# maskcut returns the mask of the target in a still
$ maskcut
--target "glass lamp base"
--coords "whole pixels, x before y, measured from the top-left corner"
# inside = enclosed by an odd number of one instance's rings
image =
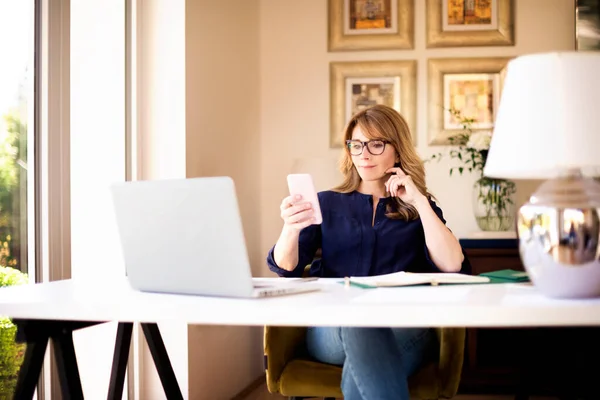
[[[517,229],[521,259],[533,283],[540,292],[549,297],[564,298],[579,298],[600,297],[600,262],[599,258],[600,218],[600,184],[590,178],[584,178],[577,172],[564,177],[556,178],[545,182],[530,198],[530,202],[519,209]]]

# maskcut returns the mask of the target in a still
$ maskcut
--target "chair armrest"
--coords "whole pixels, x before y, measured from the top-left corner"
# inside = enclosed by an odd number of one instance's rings
[[[306,333],[306,328],[298,327],[287,327],[265,326],[264,331],[264,348],[266,376],[268,390],[272,393],[279,393],[279,385],[281,375],[286,365],[294,356],[304,341]]]
[[[310,270],[311,266],[310,264],[306,266],[304,267],[306,268],[304,268],[302,277],[305,278],[310,276]]]
[[[440,397],[445,398],[451,398],[455,396],[459,387],[463,364],[466,332],[466,328],[437,328],[437,331],[440,344],[440,356],[439,360],[440,382]]]

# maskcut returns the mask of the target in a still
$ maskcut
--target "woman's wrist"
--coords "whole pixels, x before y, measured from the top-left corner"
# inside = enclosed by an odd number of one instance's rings
[[[429,201],[426,196],[425,196],[421,194],[418,198],[414,200],[412,205],[416,208],[419,213],[426,207],[432,208],[431,207]]]
[[[300,231],[297,230],[292,227],[285,224],[284,225],[284,226],[281,233],[281,237],[285,238],[287,240],[297,240],[299,237]]]

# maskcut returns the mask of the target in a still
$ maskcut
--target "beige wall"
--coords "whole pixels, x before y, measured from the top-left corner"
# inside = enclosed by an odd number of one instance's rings
[[[186,153],[188,177],[228,175],[235,181],[251,263],[254,272],[260,271],[261,261],[259,194],[260,190],[259,83],[258,0],[188,0],[186,6]],[[230,399],[262,374],[262,328],[203,326],[188,326],[189,365],[189,399]]]
[[[333,167],[340,151],[328,149],[329,115],[329,61],[342,61],[413,59],[418,61],[417,82],[417,148],[422,157],[428,157],[442,148],[427,146],[427,59],[435,57],[466,57],[515,56],[524,53],[557,50],[572,50],[574,45],[574,17],[573,2],[565,0],[516,0],[516,45],[508,47],[425,49],[425,1],[415,0],[415,49],[404,51],[327,52],[327,2],[323,0],[305,0],[301,2],[276,0],[261,0],[260,7],[260,114],[262,160],[261,165],[262,188],[261,195],[261,249],[264,255],[277,239],[281,226],[278,207],[287,190],[285,178],[296,160],[311,157],[325,157]],[[471,189],[474,178],[470,176],[448,178],[449,163],[443,162],[427,165],[428,185],[439,200],[452,230],[460,237],[477,230],[471,207]],[[520,182],[517,202],[522,203],[536,186],[534,182]]]
[[[186,152],[188,177],[226,175],[231,176],[235,182],[243,219],[245,234],[253,269],[257,270],[260,263],[260,220],[258,206],[260,187],[259,162],[260,158],[259,121],[259,85],[258,0],[232,0],[222,1],[200,0],[188,0],[186,11],[186,120],[187,143]]]

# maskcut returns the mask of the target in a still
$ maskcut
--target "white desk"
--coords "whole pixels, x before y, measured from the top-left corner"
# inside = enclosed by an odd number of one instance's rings
[[[119,321],[109,398],[119,398],[122,389],[133,322],[141,322],[166,392],[169,398],[182,398],[163,343],[156,322],[181,321],[191,324],[310,326],[480,327],[591,326],[600,326],[600,299],[582,300],[558,300],[543,298],[530,284],[493,284],[442,286],[437,287],[425,286],[390,289],[374,289],[346,288],[332,279],[302,284],[321,286],[321,291],[296,295],[259,299],[235,299],[143,293],[132,290],[125,279],[104,282],[65,281],[0,289],[0,314],[12,317],[18,324],[22,338],[28,342],[26,359],[20,375],[18,389],[23,396],[30,397],[38,377],[48,338],[52,338],[55,344],[63,391],[72,398],[82,397],[72,341],[72,331],[97,323]]]
[[[362,289],[353,287],[349,289],[328,279],[304,284],[321,286],[323,291],[295,295],[258,299],[236,299],[144,293],[132,290],[125,279],[102,282],[93,282],[65,280],[46,284],[0,288],[0,314],[19,319],[44,320],[144,322],[177,320],[193,324],[243,325],[249,326],[276,325],[303,326],[412,326],[435,327],[450,326],[473,327],[600,326],[600,299],[582,300],[556,300],[543,297],[530,284],[491,284],[444,286],[425,286],[388,289]]]

